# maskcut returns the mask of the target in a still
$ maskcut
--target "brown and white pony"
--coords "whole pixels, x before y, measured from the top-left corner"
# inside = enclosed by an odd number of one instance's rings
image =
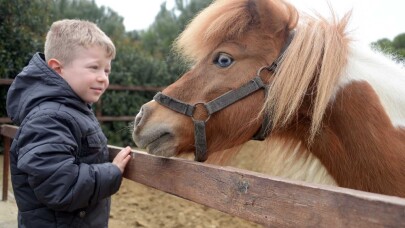
[[[175,49],[193,64],[190,70],[155,97],[154,101],[144,104],[134,122],[133,139],[138,146],[147,149],[149,153],[162,156],[175,156],[196,151],[202,151],[197,160],[223,164],[233,155],[260,130],[266,133],[264,142],[250,144],[251,155],[256,161],[255,170],[278,176],[320,183],[335,184],[344,187],[385,194],[405,197],[405,71],[401,66],[385,57],[357,44],[351,40],[346,32],[349,14],[338,20],[334,14],[331,20],[301,14],[290,4],[282,0],[217,0],[196,16],[175,42]],[[256,90],[244,91],[253,85],[260,84]],[[228,103],[218,108],[213,107],[221,103]]]

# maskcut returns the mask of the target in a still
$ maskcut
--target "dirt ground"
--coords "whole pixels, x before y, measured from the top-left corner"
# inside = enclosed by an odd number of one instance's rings
[[[126,179],[124,179],[119,192],[112,197],[112,207],[110,217],[110,228],[136,227],[159,228],[168,228],[189,228],[214,228],[218,227],[223,228],[253,228],[261,226],[204,206],[192,202],[145,186]]]

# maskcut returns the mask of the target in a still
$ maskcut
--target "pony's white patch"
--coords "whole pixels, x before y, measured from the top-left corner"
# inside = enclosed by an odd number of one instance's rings
[[[349,83],[353,81],[366,81],[371,85],[379,97],[382,104],[393,124],[395,127],[405,126],[405,71],[404,66],[392,60],[383,54],[372,50],[368,47],[355,43],[351,44],[348,62],[348,64],[339,84],[339,88],[342,88]]]
[[[271,137],[263,141],[250,141],[244,144],[234,160],[229,165],[258,172],[289,179],[304,181],[313,183],[333,185],[337,185],[336,182],[316,156],[306,150],[302,143],[296,140],[277,137]],[[256,161],[253,163],[245,161]]]
[[[261,171],[269,174],[291,179],[300,180],[315,183],[334,185],[336,184],[333,178],[332,178],[318,158],[304,148],[301,143],[294,140],[290,140],[274,138],[270,138],[270,140],[266,142],[269,149],[266,157],[262,160],[269,165],[265,166],[261,166],[268,168]]]

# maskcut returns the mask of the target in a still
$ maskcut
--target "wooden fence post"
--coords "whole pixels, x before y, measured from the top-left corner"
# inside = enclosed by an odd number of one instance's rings
[[[8,191],[9,169],[10,159],[9,155],[10,147],[10,143],[11,139],[9,137],[3,136],[4,142],[4,147],[3,166],[3,182],[2,197],[2,201],[7,201],[8,197]]]

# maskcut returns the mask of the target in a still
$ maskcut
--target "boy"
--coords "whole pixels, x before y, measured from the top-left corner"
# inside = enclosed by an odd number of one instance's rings
[[[119,190],[124,169],[131,156],[129,147],[122,150],[110,164],[108,160],[107,140],[103,133],[90,105],[98,100],[110,84],[108,78],[111,68],[111,62],[115,55],[115,47],[111,40],[92,22],[77,20],[62,20],[53,23],[47,35],[45,45],[45,55],[36,52],[30,62],[15,79],[7,94],[7,112],[15,124],[20,126],[11,147],[11,176],[15,197],[19,211],[18,216],[19,227],[107,227],[110,208],[110,196]]]

